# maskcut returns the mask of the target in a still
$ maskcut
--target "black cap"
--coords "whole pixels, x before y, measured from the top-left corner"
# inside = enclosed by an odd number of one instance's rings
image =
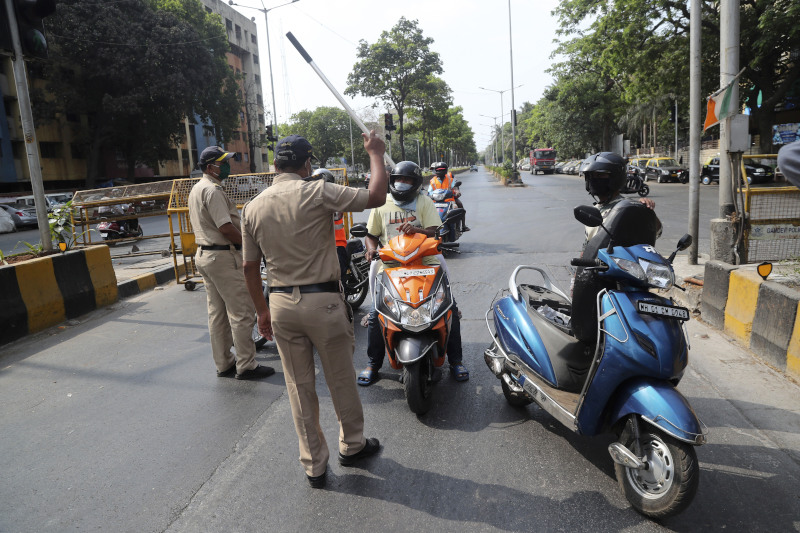
[[[199,158],[198,165],[206,165],[212,162],[224,161],[234,157],[234,153],[225,152],[223,149],[218,146],[209,146],[203,150]]]
[[[304,137],[297,135],[291,135],[279,140],[275,148],[276,160],[281,161],[290,161],[303,162],[309,158],[316,161],[316,157],[313,154],[313,149],[310,143]]]

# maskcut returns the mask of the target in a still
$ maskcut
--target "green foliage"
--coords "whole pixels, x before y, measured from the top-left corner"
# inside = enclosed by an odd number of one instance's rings
[[[39,64],[36,68],[47,73],[46,91],[52,96],[49,111],[88,116],[88,128],[75,142],[83,146],[88,155],[87,182],[91,186],[99,172],[100,156],[103,150],[118,150],[124,157],[131,175],[137,163],[153,164],[173,156],[175,143],[181,140],[184,132],[180,124],[184,116],[193,116],[195,112],[203,119],[213,120],[219,139],[224,140],[237,125],[241,102],[234,74],[226,62],[225,55],[229,48],[225,31],[218,16],[207,13],[199,0],[124,0],[116,2],[100,2],[85,0],[58,1],[56,14],[47,18],[48,34],[52,44],[49,62]]]
[[[421,86],[428,82],[429,76],[443,72],[439,54],[430,50],[433,38],[424,37],[417,21],[401,17],[397,24],[389,31],[382,32],[378,41],[370,46],[365,40],[360,40],[357,55],[359,59],[348,76],[348,86],[344,93],[352,96],[359,94],[368,97],[375,97],[394,108],[398,112],[399,136],[401,152],[401,159],[406,159],[404,141],[404,124],[407,104],[412,94],[421,90]]]
[[[48,222],[51,239],[54,243],[66,243],[66,250],[70,249],[74,246],[76,239],[74,232],[74,225],[71,218],[72,210],[72,199],[66,203],[55,207],[48,215]]]
[[[332,158],[343,158],[350,159],[350,119],[348,114],[339,108],[329,107],[320,107],[312,111],[304,110],[292,116],[292,121],[281,130],[305,137],[313,146],[315,156],[319,159],[322,166],[329,166],[328,161]],[[362,138],[357,127],[353,133],[353,143],[360,145],[361,152],[364,152]]]

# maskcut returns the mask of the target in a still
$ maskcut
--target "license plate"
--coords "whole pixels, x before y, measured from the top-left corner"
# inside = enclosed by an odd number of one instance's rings
[[[363,258],[365,256],[365,252],[358,252],[360,253],[355,253],[351,256],[353,260],[355,260]]]
[[[417,269],[407,269],[397,270],[391,271],[390,275],[395,278],[400,277],[406,277],[423,276],[432,275],[436,272],[434,268],[421,268]]]
[[[672,174],[671,172],[671,177],[676,177],[677,175],[677,174],[673,172]]]
[[[448,204],[446,203],[434,203],[435,207],[439,209],[446,208],[448,207]]]
[[[654,304],[642,301],[638,301],[638,312],[658,316],[663,316],[680,320],[685,321],[689,320],[689,312],[687,308],[682,307],[656,304]]]
[[[108,233],[102,233],[101,231],[100,235],[102,235],[100,236],[104,238],[108,236]]]

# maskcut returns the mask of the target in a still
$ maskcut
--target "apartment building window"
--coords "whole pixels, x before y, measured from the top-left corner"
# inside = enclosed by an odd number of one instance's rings
[[[260,114],[258,114],[258,118],[259,124],[263,126],[264,124],[264,116]]]
[[[205,7],[205,11],[206,9],[207,13],[213,13],[212,9],[210,7],[206,6]]]
[[[264,163],[268,164],[269,162],[269,156],[268,152],[264,152],[266,153],[262,153],[262,163]]]
[[[263,99],[261,94],[257,94],[256,96],[257,104],[261,107],[263,107]]]
[[[211,137],[214,135],[214,131],[212,127],[210,126],[204,125],[203,128],[203,136],[207,138]]]
[[[243,155],[244,161],[249,163],[249,155],[248,153],[244,153]]]
[[[66,113],[65,116],[67,122],[75,123],[79,123],[80,121],[80,117],[78,114],[72,113]]]
[[[257,44],[256,34],[251,34],[251,43],[253,44]]]
[[[254,54],[253,57],[254,64],[259,64],[259,59],[257,54]]]
[[[241,40],[241,28],[239,25],[235,25],[235,35],[237,40]]]
[[[228,31],[232,31],[233,29],[233,24],[231,20],[227,19],[226,20],[226,28]]]
[[[240,140],[241,138],[241,133],[238,131],[233,131],[233,132],[232,136],[233,140]]]
[[[240,112],[240,123],[244,123],[245,117],[244,112]]]
[[[55,142],[40,142],[39,145],[42,158],[47,158],[56,159],[61,158],[61,143]]]
[[[260,85],[261,81],[260,75],[258,75],[256,74],[254,78],[255,79],[255,83]]]

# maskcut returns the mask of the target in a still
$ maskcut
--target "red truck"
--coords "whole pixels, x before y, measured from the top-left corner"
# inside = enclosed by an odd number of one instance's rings
[[[555,149],[551,148],[543,148],[541,149],[534,149],[530,151],[530,170],[531,174],[535,175],[540,171],[543,173],[554,173],[554,168],[557,154]]]

